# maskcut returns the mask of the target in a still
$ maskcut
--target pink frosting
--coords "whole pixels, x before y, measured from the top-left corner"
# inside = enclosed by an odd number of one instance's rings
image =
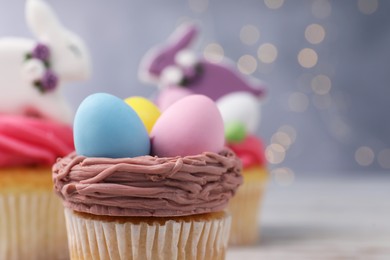
[[[26,166],[35,165],[44,165],[51,166],[56,160],[59,157],[65,156],[74,150],[72,130],[70,126],[64,125],[51,121],[45,119],[28,117],[22,116],[0,115],[0,167]]]
[[[263,144],[259,138],[253,135],[248,135],[242,142],[236,143],[229,143],[227,146],[234,151],[241,160],[244,168],[246,168],[257,165],[262,166],[266,166],[266,160],[264,152]]]

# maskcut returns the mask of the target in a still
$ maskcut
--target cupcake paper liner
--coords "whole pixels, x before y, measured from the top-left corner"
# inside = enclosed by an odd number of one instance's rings
[[[129,222],[116,221],[114,216],[111,220],[103,220],[85,217],[70,209],[65,209],[65,214],[68,234],[70,255],[72,260],[79,259],[120,260],[139,259],[146,260],[173,259],[187,260],[191,259],[213,260],[224,259],[227,246],[230,229],[231,217],[227,214],[223,214],[223,217],[203,219],[195,219],[188,221],[178,219],[162,221],[143,221]]]
[[[63,212],[63,207],[60,201],[51,190],[46,191],[12,192],[0,193],[0,259],[12,260],[31,259],[43,260],[68,259],[67,242],[65,223]]]
[[[245,178],[245,171],[244,174],[244,181],[243,183],[229,203],[228,211],[232,216],[232,221],[229,242],[230,245],[252,245],[259,241],[259,215],[263,196],[266,186],[266,180],[263,178]],[[259,174],[250,172],[249,174]]]

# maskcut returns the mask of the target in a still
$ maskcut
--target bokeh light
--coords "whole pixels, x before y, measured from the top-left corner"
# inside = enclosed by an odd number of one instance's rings
[[[244,55],[240,57],[237,63],[237,66],[240,72],[241,72],[248,75],[251,74],[256,71],[257,67],[257,62],[255,58],[253,56],[249,55]]]
[[[312,89],[316,94],[323,95],[328,94],[331,88],[331,81],[329,77],[325,75],[317,75],[312,79],[311,84]]]
[[[359,11],[363,13],[364,14],[369,15],[374,13],[378,8],[378,0],[358,0],[358,7]]]
[[[377,158],[378,162],[382,168],[386,169],[390,169],[390,149],[385,149],[383,150],[382,150],[378,153]]]
[[[294,127],[290,125],[281,125],[283,126],[279,127],[278,131],[285,133],[289,136],[292,142],[296,142],[295,141],[297,137],[297,133]]]
[[[220,62],[224,59],[224,51],[222,47],[222,46],[217,43],[209,43],[204,49],[203,54],[205,58],[206,59],[211,62],[215,63],[219,63]]]
[[[305,33],[305,37],[308,42],[312,44],[318,44],[322,42],[324,40],[325,36],[325,30],[321,25],[317,24],[311,24],[306,28]]]
[[[372,164],[374,160],[375,155],[373,151],[370,147],[364,146],[362,146],[357,149],[355,153],[355,159],[358,164],[362,166],[368,166]]]
[[[288,186],[292,184],[294,182],[295,176],[294,172],[289,168],[285,167],[281,167],[279,168],[273,169],[271,172],[271,177],[272,175],[274,179],[277,184],[283,186]]]
[[[243,26],[241,30],[240,31],[240,38],[241,42],[247,45],[252,45],[256,43],[259,39],[260,37],[260,33],[257,27],[253,25],[248,24],[248,25]]]
[[[277,57],[278,53],[278,51],[276,47],[273,44],[269,43],[265,43],[261,45],[260,45],[257,52],[257,55],[260,61],[264,63],[271,63],[275,61]]]
[[[312,13],[314,17],[322,19],[327,17],[330,16],[332,8],[330,2],[327,0],[315,0],[317,1],[313,1],[311,8]]]
[[[284,2],[284,0],[264,0],[265,5],[269,8],[272,9],[277,9],[283,6]]]
[[[336,116],[332,118],[329,126],[330,130],[330,131],[336,138],[340,140],[344,140],[348,135],[350,132],[350,128],[347,123],[342,120],[339,116]]]
[[[317,64],[318,60],[318,56],[316,52],[313,49],[309,48],[305,48],[301,50],[298,55],[298,61],[301,66],[305,68],[310,68],[314,67]]]
[[[268,162],[272,164],[278,164],[284,161],[286,153],[286,151],[284,147],[282,145],[274,143],[275,144],[271,144],[265,148],[265,155]]]
[[[279,131],[272,135],[271,139],[271,143],[274,143],[282,145],[286,150],[289,148],[292,143],[292,141],[290,137],[287,133],[280,131]]]

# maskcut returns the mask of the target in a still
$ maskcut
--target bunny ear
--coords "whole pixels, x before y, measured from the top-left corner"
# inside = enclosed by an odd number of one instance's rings
[[[26,4],[26,8],[25,10],[27,23],[33,33],[40,39],[44,38],[48,34],[54,31],[58,31],[62,27],[55,13],[51,7],[42,0],[27,0]]]
[[[198,27],[194,24],[190,23],[189,23],[181,25],[179,28],[177,28],[169,39],[170,44],[174,50],[178,51],[186,48],[194,41],[197,36],[199,32]]]

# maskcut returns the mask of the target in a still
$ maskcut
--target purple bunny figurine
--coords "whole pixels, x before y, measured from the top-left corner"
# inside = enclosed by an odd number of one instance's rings
[[[263,86],[260,82],[256,83],[250,81],[242,75],[234,68],[225,62],[221,63],[213,63],[205,59],[198,57],[189,49],[198,34],[198,28],[193,24],[182,24],[172,35],[164,45],[154,48],[143,58],[140,68],[141,78],[147,81],[154,81],[161,87],[161,91],[156,101],[157,105],[163,110],[173,102],[182,97],[193,93],[206,95],[216,101],[220,98],[233,92],[245,92],[250,93],[256,97],[262,97],[265,91]]]
[[[191,50],[191,45],[198,34],[198,28],[192,24],[184,24],[176,30],[172,36],[163,45],[153,48],[143,59],[140,68],[141,77],[146,80],[155,82],[160,88],[157,96],[154,101],[163,113],[170,105],[188,95],[195,94],[206,95],[214,100],[223,119],[225,143],[231,147],[235,146],[241,159],[245,168],[252,172],[248,175],[266,176],[264,153],[261,146],[261,142],[256,137],[261,114],[261,99],[265,93],[263,85],[256,79],[240,74],[226,58],[225,62],[214,63],[194,54]],[[249,230],[242,230],[243,226],[239,224],[240,217],[236,218],[233,213],[232,226],[237,228],[229,242],[236,245],[241,244],[249,244],[257,240],[257,228]],[[265,178],[261,177],[258,182],[248,184],[251,180],[244,178],[249,188],[245,188],[241,196],[253,196],[264,187]],[[257,166],[257,162],[249,167],[244,165],[255,158],[262,158],[261,168]],[[249,212],[249,216],[256,220],[257,207],[248,206],[253,208],[253,214]],[[190,116],[185,123],[194,125]],[[255,202],[259,202],[261,197],[255,195]],[[205,132],[209,129],[201,129]],[[238,200],[237,204],[242,203]],[[237,207],[234,205],[229,208]]]

